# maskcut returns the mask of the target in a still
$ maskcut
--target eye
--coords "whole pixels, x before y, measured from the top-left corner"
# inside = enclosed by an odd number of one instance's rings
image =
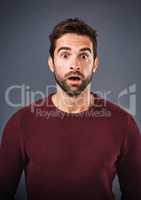
[[[63,52],[60,54],[62,58],[67,59],[70,55],[70,54],[66,52]]]
[[[88,54],[84,53],[79,55],[81,56],[80,57],[84,60],[88,58]]]

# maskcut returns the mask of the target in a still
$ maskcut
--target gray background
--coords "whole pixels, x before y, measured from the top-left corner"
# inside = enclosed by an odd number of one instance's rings
[[[141,127],[141,116],[140,109],[141,105],[140,84],[141,84],[140,75],[141,70],[140,68],[141,38],[141,28],[140,24],[141,16],[141,2],[136,0],[103,0],[84,1],[80,0],[62,1],[49,0],[39,1],[19,1],[21,0],[14,1],[6,0],[1,2],[1,28],[0,47],[0,84],[1,88],[0,92],[0,111],[1,115],[0,120],[1,135],[4,126],[7,120],[18,108],[12,108],[6,104],[5,97],[6,89],[10,86],[15,84],[20,85],[30,86],[30,90],[35,91],[39,90],[44,92],[47,85],[55,85],[52,75],[47,66],[47,61],[49,45],[48,35],[56,23],[68,17],[79,17],[83,19],[92,26],[98,30],[98,52],[100,59],[100,64],[94,77],[92,85],[93,91],[111,91],[111,94],[107,98],[116,103],[117,103],[117,97],[121,91],[125,89],[129,91],[129,86],[136,84],[136,92],[133,93],[136,95],[136,113],[135,118],[140,129]],[[25,199],[24,175],[22,178],[18,189],[17,196],[18,199]],[[119,186],[116,178],[113,185],[113,189],[117,199],[120,198]],[[122,97],[122,105],[129,108],[130,98],[130,91],[129,94]],[[14,90],[11,94],[11,99],[14,103],[19,101],[19,91]]]

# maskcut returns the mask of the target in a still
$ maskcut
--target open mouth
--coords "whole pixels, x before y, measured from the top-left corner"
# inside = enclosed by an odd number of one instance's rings
[[[76,76],[72,76],[67,79],[74,81],[79,81],[80,79],[80,77]]]

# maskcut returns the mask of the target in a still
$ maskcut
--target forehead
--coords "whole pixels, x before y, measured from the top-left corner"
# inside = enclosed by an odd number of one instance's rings
[[[75,34],[76,33],[68,33],[66,34],[65,34],[58,39],[56,41],[56,50],[57,50],[61,47],[63,46],[70,47],[70,49],[79,49],[87,47],[91,49],[92,49],[93,45],[92,42],[88,36]]]

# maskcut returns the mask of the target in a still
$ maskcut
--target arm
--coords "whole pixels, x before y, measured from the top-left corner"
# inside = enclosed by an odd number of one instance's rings
[[[14,196],[16,192],[20,178],[24,165],[23,150],[22,131],[20,125],[20,119],[18,114],[15,114],[8,122],[5,127],[3,133],[1,142],[0,147],[0,199],[5,200],[14,200]]]
[[[119,163],[118,168],[118,175],[121,189],[122,195],[122,200],[140,200],[141,198],[141,136],[138,129],[136,124],[134,120],[131,116],[128,116],[128,126],[126,135],[123,146],[122,152],[122,156]]]

